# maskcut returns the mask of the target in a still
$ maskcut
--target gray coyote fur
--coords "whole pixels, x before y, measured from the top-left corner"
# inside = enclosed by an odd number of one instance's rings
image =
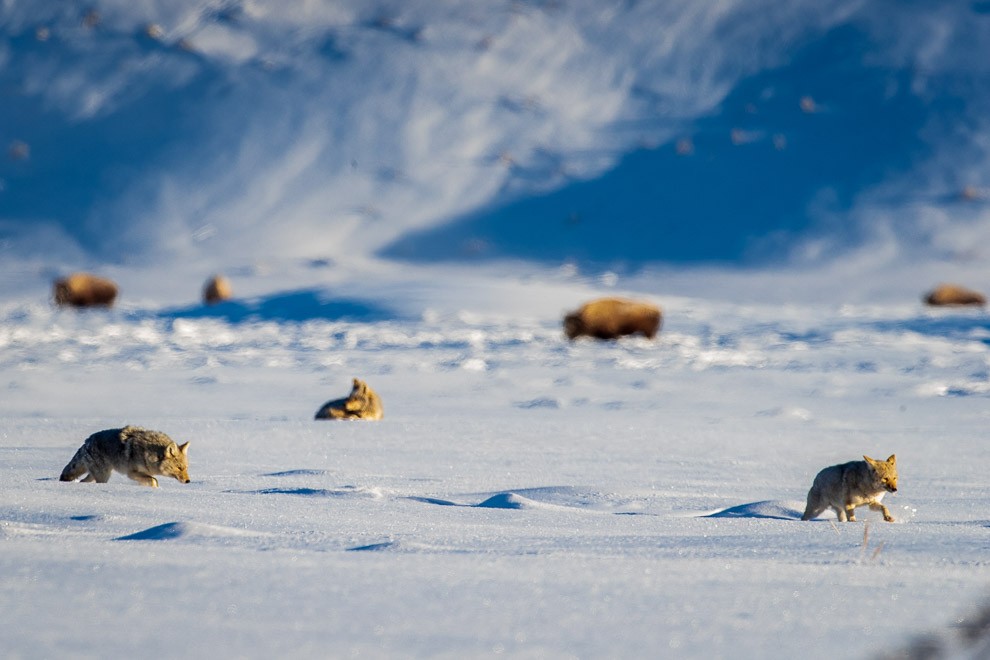
[[[188,466],[188,442],[178,446],[164,433],[132,426],[122,428],[102,430],[89,436],[63,470],[60,477],[60,481],[73,481],[86,474],[82,481],[106,483],[114,470],[143,485],[158,487],[158,482],[154,475],[173,477],[182,483],[189,483]]]

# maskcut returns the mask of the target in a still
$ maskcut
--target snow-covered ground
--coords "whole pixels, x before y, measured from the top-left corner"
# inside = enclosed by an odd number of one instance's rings
[[[941,279],[990,290],[986,250],[990,15],[987,3],[779,2],[773,0],[636,2],[384,2],[95,0],[83,11],[69,3],[0,0],[0,540],[0,657],[160,657],[874,658],[881,657],[989,657],[985,610],[990,584],[986,430],[990,414],[990,318],[984,310],[926,310],[919,297]],[[143,488],[116,473],[107,484],[60,483],[60,471],[88,434],[127,423],[160,430],[190,445],[190,483]],[[885,500],[898,522],[863,509],[857,523],[799,520],[810,481],[827,464],[897,453],[900,491]],[[666,320],[658,340],[566,341],[560,317],[591,298],[616,293],[661,304]],[[114,278],[122,294],[112,310],[58,310],[48,302],[54,276],[85,268]],[[345,395],[354,376],[365,379],[384,399],[382,422],[316,422],[311,417],[325,401]],[[200,286],[216,270],[231,278],[236,299],[211,308],[199,304]]]
[[[989,323],[982,313],[933,314],[916,307],[893,309],[722,306],[695,299],[670,299],[662,339],[567,343],[555,314],[515,318],[469,313],[369,321],[229,319],[137,310],[77,313],[24,303],[3,306],[0,330],[4,402],[0,604],[8,657],[127,655],[151,651],[163,656],[458,657],[866,657],[903,646],[924,632],[949,630],[975,613],[988,585],[985,447]],[[116,474],[107,485],[59,483],[58,472],[88,433],[129,423],[160,429],[191,445],[191,485],[163,479],[158,491],[140,487]],[[798,521],[807,489],[819,468],[864,455],[898,454],[901,490],[887,500],[898,522],[887,525],[867,511],[856,525]],[[347,393],[351,376],[364,377],[383,397],[387,417],[380,422],[320,423],[310,418],[324,401]]]

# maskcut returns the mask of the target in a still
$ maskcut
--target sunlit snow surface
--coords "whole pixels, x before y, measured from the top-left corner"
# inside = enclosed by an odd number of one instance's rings
[[[170,309],[127,309],[79,313],[21,301],[0,306],[0,373],[6,384],[1,452],[7,475],[0,489],[0,606],[13,656],[132,654],[150,646],[159,655],[362,657],[475,657],[502,653],[518,657],[865,657],[899,648],[927,631],[949,631],[981,602],[988,575],[984,429],[987,423],[988,320],[982,312],[933,313],[912,305],[896,308],[793,306],[785,309],[673,299],[661,339],[568,343],[555,313],[516,318],[467,312],[353,321],[319,318],[320,305],[297,321]],[[62,467],[89,432],[128,423],[150,426],[191,444],[190,485],[162,478],[159,490],[143,488],[116,474],[106,485],[57,482]],[[863,455],[898,455],[900,491],[886,500],[898,522],[891,525],[864,509],[857,524],[836,525],[830,513],[813,522],[798,521],[807,489],[819,468]],[[386,414],[382,422],[315,422],[311,417],[324,401],[346,393],[352,376],[364,377],[383,397]]]
[[[990,6],[987,2],[494,0],[490,2],[95,0],[86,4],[0,0],[0,467],[0,657],[261,658],[867,658],[935,647],[952,659],[989,657],[978,608],[989,594],[990,322],[984,310],[928,311],[918,301],[928,288],[945,279],[988,291]],[[59,483],[60,470],[89,433],[128,424],[152,427],[190,444],[190,484],[164,478],[151,490],[115,474],[107,484]],[[886,497],[895,525],[865,509],[852,524],[799,520],[812,478],[826,465],[894,453],[900,470],[899,492]],[[593,296],[643,297],[662,305],[666,323],[658,341],[566,342],[560,316]],[[55,310],[48,303],[52,278],[82,268],[114,278],[122,292],[113,311]],[[335,424],[311,419],[324,402],[346,395],[355,376],[366,380],[383,398],[384,420]],[[218,270],[231,279],[236,299],[209,309],[198,304],[202,281]]]

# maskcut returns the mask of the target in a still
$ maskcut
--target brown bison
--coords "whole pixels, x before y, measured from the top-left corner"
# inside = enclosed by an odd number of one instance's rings
[[[55,303],[60,306],[88,307],[93,306],[112,306],[118,293],[117,285],[110,280],[87,273],[80,272],[55,280],[53,287],[53,295]]]
[[[617,298],[602,298],[585,303],[577,310],[566,315],[563,322],[565,335],[572,340],[581,336],[588,336],[600,339],[615,339],[622,336],[640,333],[651,340],[656,336],[662,324],[662,312],[657,306],[649,303]]]
[[[925,296],[924,300],[928,305],[939,306],[986,305],[986,297],[980,293],[955,284],[940,284]]]
[[[223,301],[228,300],[232,297],[232,288],[229,281],[221,275],[215,275],[206,282],[203,291],[203,302],[208,305],[216,304]]]
[[[379,420],[384,416],[380,397],[363,381],[354,377],[352,392],[345,398],[329,401],[316,413],[315,419],[341,419],[352,420],[356,419]]]

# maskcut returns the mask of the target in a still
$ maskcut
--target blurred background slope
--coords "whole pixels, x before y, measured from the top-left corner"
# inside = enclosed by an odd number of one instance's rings
[[[82,264],[194,261],[220,269],[264,257],[348,260],[463,261],[514,259],[635,270],[647,264],[801,265],[834,260],[867,248],[878,262],[937,261],[985,270],[990,140],[990,2],[764,1],[595,2],[591,0],[463,2],[375,2],[98,0],[81,8],[75,3],[0,0],[0,259]]]

